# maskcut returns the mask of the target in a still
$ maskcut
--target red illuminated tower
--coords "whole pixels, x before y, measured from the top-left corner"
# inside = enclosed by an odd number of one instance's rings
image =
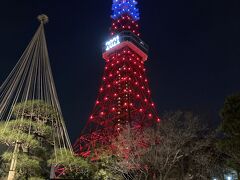
[[[106,62],[105,69],[98,97],[96,101],[94,109],[80,137],[74,146],[75,152],[83,156],[88,156],[95,150],[96,146],[109,144],[112,137],[117,135],[125,126],[127,124],[134,128],[145,128],[151,126],[160,121],[155,109],[155,106],[151,98],[151,92],[148,84],[148,80],[145,73],[146,71],[144,64],[148,58],[148,45],[143,42],[140,38],[138,21],[139,19],[139,13],[136,0],[113,0],[112,10],[113,10],[111,31],[109,40],[103,45],[103,57]]]

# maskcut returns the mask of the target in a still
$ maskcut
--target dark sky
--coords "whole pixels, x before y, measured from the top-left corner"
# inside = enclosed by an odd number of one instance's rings
[[[159,112],[182,109],[194,111],[207,117],[207,121],[212,125],[216,125],[218,121],[218,111],[222,107],[225,96],[240,91],[240,0],[235,0],[139,0],[141,15],[142,38],[150,45],[149,61],[146,63],[147,71],[153,98],[156,103]],[[46,33],[51,61],[55,80],[61,104],[70,136],[72,140],[76,139],[91,112],[97,95],[104,66],[104,61],[101,57],[101,44],[108,38],[108,29],[110,25],[111,0],[35,0],[2,0],[0,7],[0,19],[1,23],[0,34],[0,82],[1,84],[17,61],[38,27],[38,22],[35,17],[39,14],[45,13],[49,16],[50,20],[46,27]]]

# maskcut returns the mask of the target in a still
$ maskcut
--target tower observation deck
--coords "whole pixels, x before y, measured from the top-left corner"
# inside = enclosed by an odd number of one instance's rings
[[[98,146],[103,145],[107,145],[111,142],[111,138],[115,137],[120,132],[127,126],[140,129],[148,127],[160,122],[160,119],[156,113],[155,106],[151,98],[151,93],[146,75],[146,71],[144,64],[147,60],[149,47],[140,37],[140,30],[138,22],[140,19],[139,11],[136,0],[113,0],[112,10],[113,14],[111,15],[112,23],[110,30],[109,40],[102,44],[102,50],[103,58],[106,62],[105,68],[99,93],[93,111],[88,120],[82,134],[75,144],[74,149],[78,154],[87,157],[92,153],[96,153]]]

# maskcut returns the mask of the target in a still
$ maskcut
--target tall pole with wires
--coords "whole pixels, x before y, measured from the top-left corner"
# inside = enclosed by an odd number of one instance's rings
[[[52,150],[55,155],[54,165],[58,165],[57,149],[61,149],[64,152],[73,152],[70,140],[67,131],[63,117],[51,69],[47,46],[44,29],[44,25],[48,22],[48,18],[45,14],[37,16],[40,24],[35,34],[26,49],[13,69],[0,88],[0,121],[4,121],[4,127],[0,132],[0,142],[4,143],[13,148],[13,153],[11,153],[10,169],[8,175],[8,180],[13,180],[17,178],[16,175],[19,169],[18,162],[21,160],[19,154],[25,155],[29,154],[29,148],[31,143],[33,146],[45,144],[43,135],[49,134],[50,142],[47,143]],[[40,130],[42,126],[44,129]]]
[[[17,162],[18,154],[20,146],[19,142],[17,141],[19,140],[16,140],[15,145],[12,156],[11,165],[10,163],[10,168],[8,176],[8,180],[14,180],[15,178],[16,170]],[[48,22],[48,17],[45,15],[40,15],[39,14],[38,19],[40,22],[40,27],[38,28],[42,28],[40,29],[45,28],[42,26]],[[43,31],[42,29],[41,31]]]

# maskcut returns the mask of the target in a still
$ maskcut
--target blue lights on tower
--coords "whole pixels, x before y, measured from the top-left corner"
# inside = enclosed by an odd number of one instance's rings
[[[113,0],[113,4],[112,7],[113,13],[111,17],[112,18],[115,20],[122,16],[123,14],[127,14],[132,17],[132,18],[134,21],[138,21],[140,18],[139,9],[135,6],[138,4],[136,0]]]

